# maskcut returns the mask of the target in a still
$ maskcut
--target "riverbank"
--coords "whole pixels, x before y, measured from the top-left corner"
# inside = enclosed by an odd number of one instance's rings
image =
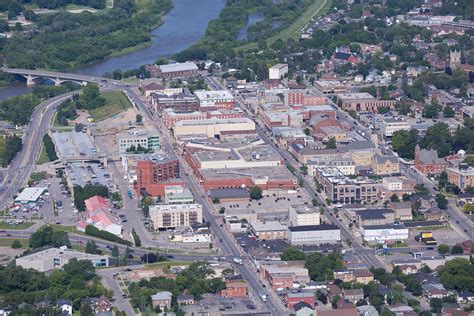
[[[300,33],[301,28],[307,24],[310,20],[317,16],[321,16],[327,13],[331,7],[332,1],[330,0],[314,0],[314,3],[306,10],[304,14],[299,17],[295,22],[277,34],[271,37],[266,40],[267,45],[270,45],[279,40],[287,40],[291,38],[295,39],[299,39]],[[235,51],[238,52],[247,50],[256,49],[258,44],[256,42],[252,42],[235,48]]]

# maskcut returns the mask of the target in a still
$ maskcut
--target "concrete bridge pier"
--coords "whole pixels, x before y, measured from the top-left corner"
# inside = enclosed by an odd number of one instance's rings
[[[36,79],[38,78],[31,75],[25,75],[25,77],[27,80],[27,86],[31,86],[36,84],[35,79]]]
[[[55,86],[59,86],[64,82],[58,78],[51,78],[51,79],[54,83]]]

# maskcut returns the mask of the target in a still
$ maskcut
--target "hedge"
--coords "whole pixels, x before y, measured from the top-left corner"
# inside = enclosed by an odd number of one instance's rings
[[[85,230],[85,234],[97,237],[114,242],[125,245],[131,246],[133,244],[132,243],[117,236],[109,232],[100,230],[95,227],[95,226],[91,225],[87,225]]]

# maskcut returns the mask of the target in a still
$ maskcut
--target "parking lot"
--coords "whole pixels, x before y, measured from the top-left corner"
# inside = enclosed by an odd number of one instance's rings
[[[109,186],[111,182],[110,175],[106,169],[99,163],[94,163],[91,162],[87,163],[70,163],[66,164],[66,171],[71,180],[71,181],[74,186],[77,185],[83,187],[87,184],[96,185],[102,185]]]

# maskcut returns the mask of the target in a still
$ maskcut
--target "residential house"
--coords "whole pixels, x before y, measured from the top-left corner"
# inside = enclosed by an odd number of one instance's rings
[[[361,305],[363,306],[358,306],[357,308],[359,315],[360,316],[379,316],[379,314],[378,312],[373,306],[369,305]]]
[[[104,296],[100,296],[102,297],[96,297],[86,298],[81,301],[81,306],[84,305],[90,305],[90,306],[94,313],[104,313],[108,312],[112,310],[112,304],[110,300],[106,297]]]
[[[357,269],[359,270],[354,270],[355,282],[358,283],[367,284],[372,281],[374,280],[374,276],[372,272],[371,272],[367,269]]]
[[[469,291],[463,291],[459,293],[458,292],[457,298],[458,296],[458,302],[461,303],[470,304],[474,303],[474,293],[473,293]]]
[[[441,283],[428,283],[426,284],[422,284],[423,294],[428,300],[432,299],[433,298],[439,298],[441,299],[448,296],[450,294],[449,293],[444,287]]]
[[[177,298],[177,302],[179,306],[186,305],[194,305],[195,303],[194,296],[192,295],[179,295]]]
[[[295,311],[295,315],[298,316],[314,316],[315,311],[313,306],[303,301],[300,301],[293,306],[293,308]]]
[[[352,307],[353,308],[338,309],[320,310],[316,309],[315,314],[315,316],[358,316],[358,312],[356,308]]]
[[[344,270],[334,270],[333,272],[333,276],[335,280],[340,280],[344,282],[353,282],[355,278],[354,276],[354,272],[352,270],[348,270],[346,269]]]
[[[460,243],[455,244],[463,249],[463,254],[464,254],[468,255],[472,253],[471,250],[472,249],[473,249],[474,244],[472,240],[467,240]]]
[[[364,294],[362,289],[358,288],[359,289],[344,289],[343,292],[343,296],[344,300],[346,300],[354,304],[360,300],[361,300],[364,298]]]
[[[397,316],[416,316],[417,314],[413,309],[412,307],[406,305],[396,304],[395,305],[389,306],[389,310]]]
[[[410,202],[389,202],[387,206],[389,208],[395,211],[395,219],[398,219],[402,221],[409,221],[413,219],[412,214],[412,203]]]
[[[172,293],[168,291],[161,291],[151,296],[152,304],[153,308],[159,307],[162,310],[171,308],[172,298]]]
[[[57,300],[56,304],[61,313],[61,315],[72,315],[73,311],[73,306],[71,301],[66,299],[61,299]]]
[[[120,236],[122,231],[122,226],[118,220],[112,215],[110,211],[110,207],[104,197],[96,195],[84,201],[86,209],[86,211],[82,213],[83,219],[77,222],[76,225],[77,229],[84,232],[87,225],[94,225],[97,229],[106,231],[115,235]]]

